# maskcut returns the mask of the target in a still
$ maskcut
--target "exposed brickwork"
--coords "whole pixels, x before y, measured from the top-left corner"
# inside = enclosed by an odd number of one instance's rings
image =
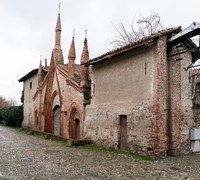
[[[154,67],[154,90],[153,104],[152,109],[154,113],[154,117],[152,120],[152,140],[154,152],[157,155],[162,155],[166,154],[168,146],[168,139],[167,135],[168,123],[167,124],[168,116],[168,76],[167,55],[167,44],[166,46],[167,36],[163,36],[158,39],[155,52]]]
[[[53,81],[55,69],[55,62],[53,58],[51,61],[50,68],[47,79],[46,88],[46,90],[44,100],[44,121],[45,119],[44,124],[44,131],[49,133],[53,133],[53,118],[52,105],[52,101],[51,97],[52,91]]]
[[[181,143],[180,145],[180,140],[181,112],[181,62],[175,60],[179,57],[171,57],[173,58],[168,58],[168,75],[169,73],[168,82],[169,99],[168,101],[169,105],[168,114],[169,112],[168,119],[168,134],[169,142],[168,140],[169,145],[168,149],[168,153],[171,154],[175,155],[180,153]]]
[[[75,47],[74,37],[73,36],[72,40],[68,56],[68,61],[69,61],[68,65],[67,69],[68,67],[68,73],[70,78],[73,78],[75,73],[75,66],[74,68],[75,64],[75,60],[76,56]]]
[[[81,85],[79,86],[84,87],[88,87],[89,85],[89,68],[83,65],[81,67]],[[83,49],[81,57],[81,64],[86,63],[89,59],[89,54],[88,49],[87,40],[85,37]]]
[[[61,49],[61,42],[60,44],[61,40],[61,25],[60,14],[58,14],[58,16],[55,30],[56,34],[55,32],[55,49]]]

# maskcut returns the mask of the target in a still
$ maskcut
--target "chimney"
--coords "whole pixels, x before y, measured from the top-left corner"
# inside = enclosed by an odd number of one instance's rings
[[[47,68],[47,59],[45,59],[45,68]]]

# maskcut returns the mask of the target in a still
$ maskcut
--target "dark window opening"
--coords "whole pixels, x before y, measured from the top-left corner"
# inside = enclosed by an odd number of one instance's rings
[[[147,63],[145,61],[145,76],[147,73]]]
[[[38,125],[39,124],[38,117],[37,115],[36,120],[36,125]]]
[[[193,106],[196,107],[200,107],[200,82],[196,83],[194,91],[193,100]]]

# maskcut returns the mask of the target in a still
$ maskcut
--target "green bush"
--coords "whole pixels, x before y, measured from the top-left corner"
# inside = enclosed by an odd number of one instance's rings
[[[21,125],[23,118],[23,106],[7,106],[9,107],[4,107],[0,109],[0,121],[4,121],[5,123],[5,125],[15,127],[21,127]]]

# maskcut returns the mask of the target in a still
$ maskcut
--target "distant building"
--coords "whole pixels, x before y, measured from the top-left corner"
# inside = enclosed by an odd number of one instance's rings
[[[40,64],[39,68],[30,72],[18,81],[24,82],[24,117],[23,126],[36,130],[51,133],[58,136],[62,136],[68,139],[90,139],[97,144],[147,155],[159,155],[187,153],[190,151],[190,132],[191,128],[200,126],[199,116],[200,98],[194,92],[194,85],[198,93],[198,83],[194,79],[192,69],[188,68],[195,61],[200,57],[200,53],[195,44],[190,39],[176,39],[170,42],[169,40],[177,34],[182,32],[180,27],[167,29],[102,55],[96,58],[89,60],[89,55],[87,43],[87,39],[85,37],[83,50],[81,58],[81,65],[75,64],[75,46],[73,37],[68,57],[68,64],[64,64],[62,52],[60,45],[61,31],[60,16],[59,14],[56,26],[56,37],[55,46],[52,52],[50,66]],[[89,68],[92,69],[89,74]]]

